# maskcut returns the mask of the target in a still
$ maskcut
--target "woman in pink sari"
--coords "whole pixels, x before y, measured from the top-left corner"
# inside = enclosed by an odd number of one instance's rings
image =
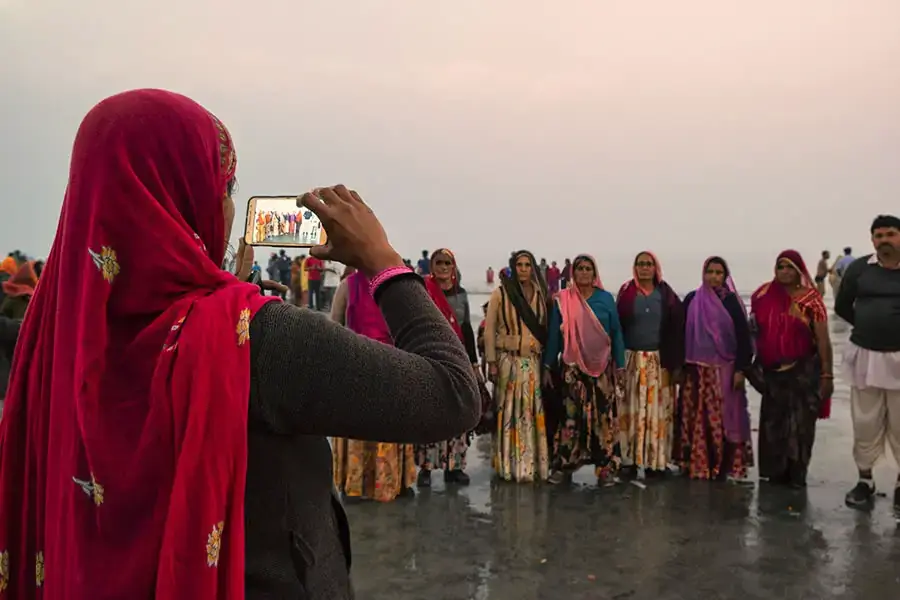
[[[746,480],[747,468],[753,464],[749,414],[744,373],[751,366],[753,350],[746,310],[738,294],[725,259],[712,257],[704,261],[702,286],[685,297],[684,304],[686,315],[685,338],[685,380],[681,390],[681,420],[680,451],[676,457],[682,470],[695,479],[727,479],[740,482]]]
[[[604,480],[618,469],[620,458],[616,418],[618,370],[625,368],[625,349],[615,301],[612,295],[602,287],[594,258],[580,254],[572,263],[575,284],[559,292],[554,302],[550,319],[548,341],[544,354],[544,385],[553,385],[552,371],[561,371],[563,413],[561,422],[554,435],[552,469],[549,482],[555,484],[563,482],[584,464],[594,464],[598,478]]]

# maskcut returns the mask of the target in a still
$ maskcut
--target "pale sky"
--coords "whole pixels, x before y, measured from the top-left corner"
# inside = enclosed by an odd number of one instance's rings
[[[358,189],[380,217],[402,254],[415,258],[423,248],[447,246],[457,251],[465,272],[503,263],[512,248],[529,247],[539,256],[560,259],[583,250],[595,253],[617,287],[631,266],[620,261],[646,246],[683,267],[686,282],[706,255],[721,254],[738,262],[761,256],[766,266],[782,248],[797,247],[813,265],[821,248],[848,245],[867,251],[868,227],[875,213],[900,211],[900,0],[691,0],[619,1],[455,0],[255,1],[156,0],[137,8],[109,0],[0,0],[0,179],[3,185],[0,251],[19,248],[33,254],[45,254],[52,242],[66,181],[72,140],[83,114],[105,96],[135,87],[162,87],[190,95],[220,117],[232,131],[238,151],[239,205],[249,196],[297,193],[312,187],[341,182]]]

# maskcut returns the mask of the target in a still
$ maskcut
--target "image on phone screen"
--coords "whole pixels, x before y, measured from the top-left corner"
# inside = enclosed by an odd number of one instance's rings
[[[245,237],[246,244],[258,246],[293,247],[311,247],[324,244],[326,240],[326,233],[319,218],[310,210],[297,206],[297,196],[255,196],[250,199],[248,203]]]

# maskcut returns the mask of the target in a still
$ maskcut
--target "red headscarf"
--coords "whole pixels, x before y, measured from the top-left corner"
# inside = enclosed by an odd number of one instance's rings
[[[812,355],[815,350],[815,340],[813,336],[810,320],[827,320],[827,312],[821,297],[817,292],[801,255],[796,250],[784,250],[776,260],[776,273],[778,261],[788,260],[800,275],[801,285],[806,290],[795,298],[775,279],[759,288],[751,297],[751,309],[758,326],[757,351],[760,360],[764,366],[774,366],[780,364],[787,364]]]
[[[426,289],[437,307],[448,321],[460,340],[464,339],[460,323],[455,312],[447,300],[444,292],[434,275],[434,264],[435,258],[439,255],[446,255],[452,263],[451,272],[452,289],[456,289],[458,285],[458,271],[455,257],[449,249],[441,248],[432,253],[430,261],[430,274],[425,277]]]
[[[8,280],[2,283],[2,288],[5,295],[9,297],[13,297],[32,296],[38,283],[38,278],[35,271],[33,262],[30,261],[23,264],[18,270],[15,275]]]
[[[73,149],[69,181],[54,244],[22,329],[0,430],[0,539],[5,597],[84,600],[98,597],[180,600],[244,597],[244,497],[247,454],[247,418],[250,378],[249,321],[265,301],[256,288],[221,270],[226,244],[223,202],[236,162],[230,135],[217,119],[189,98],[158,90],[138,90],[111,97],[92,108],[80,126]]]

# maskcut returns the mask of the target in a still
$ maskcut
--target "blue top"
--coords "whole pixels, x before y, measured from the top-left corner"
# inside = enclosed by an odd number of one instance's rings
[[[852,255],[844,255],[835,263],[834,268],[835,273],[839,276],[843,276],[843,275],[846,270],[855,260]]]
[[[625,348],[622,330],[615,301],[611,293],[596,288],[592,295],[587,299],[587,303],[602,325],[611,339],[611,355],[617,367],[625,368]],[[550,316],[548,338],[544,354],[544,365],[555,366],[563,349],[562,318],[558,303],[554,302],[552,312]]]

